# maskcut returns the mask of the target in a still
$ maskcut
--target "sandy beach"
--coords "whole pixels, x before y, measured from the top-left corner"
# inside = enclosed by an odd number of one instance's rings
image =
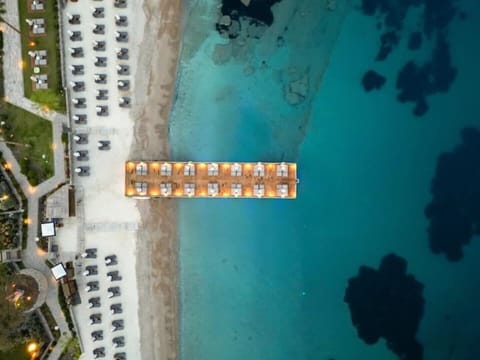
[[[139,316],[142,358],[146,360],[155,359],[178,359],[178,313],[177,278],[178,274],[176,224],[176,202],[172,200],[160,200],[138,201],[138,208],[141,214],[141,225],[138,231],[136,266],[139,296]],[[131,114],[135,123],[134,132],[134,140],[130,154],[131,159],[169,159],[168,130],[168,119],[175,87],[175,80],[180,44],[180,35],[182,26],[181,9],[181,2],[176,0],[144,0],[143,8],[139,8],[145,18],[143,38],[140,43],[138,64],[135,76],[135,104]]]

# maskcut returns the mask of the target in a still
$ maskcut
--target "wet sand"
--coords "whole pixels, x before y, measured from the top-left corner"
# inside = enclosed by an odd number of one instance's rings
[[[176,218],[176,201],[167,199],[146,200],[138,200],[138,205],[141,215],[141,225],[138,232],[137,255],[137,275],[139,290],[139,315],[142,359],[149,360],[154,359],[169,360],[178,358],[178,293],[177,280],[178,276]],[[182,22],[181,2],[177,0],[144,0],[142,12],[145,19],[144,34],[139,46],[139,56],[137,70],[135,76],[135,104],[132,110],[132,115],[135,122],[134,133],[134,143],[131,149],[131,159],[169,159],[168,130],[168,119],[175,87],[175,80],[180,44]]]

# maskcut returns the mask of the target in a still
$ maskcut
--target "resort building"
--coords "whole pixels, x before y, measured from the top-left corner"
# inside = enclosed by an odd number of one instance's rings
[[[125,196],[143,199],[165,197],[179,198],[186,197],[261,198],[294,199],[296,196],[298,179],[297,178],[296,163],[249,163],[181,162],[154,161],[128,161],[125,166]]]

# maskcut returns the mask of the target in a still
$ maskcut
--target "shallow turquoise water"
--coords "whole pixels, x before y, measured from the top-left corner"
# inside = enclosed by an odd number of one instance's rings
[[[460,130],[468,125],[480,127],[476,88],[480,80],[480,42],[464,45],[464,39],[480,30],[480,13],[473,0],[462,3],[468,14],[467,21],[455,23],[451,30],[452,56],[459,73],[448,95],[435,95],[429,99],[430,111],[422,118],[413,117],[410,106],[395,101],[394,76],[388,77],[387,84],[379,92],[365,93],[360,84],[363,73],[372,65],[378,39],[374,21],[353,10],[346,17],[333,50],[320,87],[305,104],[294,108],[284,101],[276,72],[291,60],[288,47],[275,52],[265,69],[258,67],[253,76],[244,76],[244,64],[236,62],[216,66],[211,59],[214,45],[222,40],[213,31],[199,43],[196,51],[182,57],[177,88],[177,99],[171,116],[170,135],[173,157],[180,160],[245,160],[297,161],[300,181],[297,201],[216,200],[185,200],[180,202],[179,214],[181,309],[181,359],[195,360],[230,359],[278,360],[287,359],[396,359],[382,341],[371,347],[358,338],[343,299],[348,279],[357,274],[360,265],[377,267],[384,256],[392,251],[408,260],[408,271],[424,284],[425,312],[417,338],[424,344],[425,359],[475,359],[480,357],[477,304],[480,300],[480,281],[476,275],[480,246],[478,239],[466,248],[464,261],[452,264],[439,255],[432,255],[428,247],[424,209],[430,198],[430,184],[439,154],[452,149],[460,140]],[[395,74],[408,55],[397,49],[388,62],[378,66],[386,74]],[[327,55],[312,45],[312,58]],[[263,58],[256,52],[253,64],[259,64]],[[200,4],[190,2],[192,12]],[[185,37],[195,37],[187,28]]]

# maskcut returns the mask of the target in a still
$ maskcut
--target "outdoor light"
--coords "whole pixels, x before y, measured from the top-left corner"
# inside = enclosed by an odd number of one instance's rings
[[[36,342],[32,342],[27,345],[27,350],[30,354],[31,353],[35,352],[38,348],[38,344]]]

